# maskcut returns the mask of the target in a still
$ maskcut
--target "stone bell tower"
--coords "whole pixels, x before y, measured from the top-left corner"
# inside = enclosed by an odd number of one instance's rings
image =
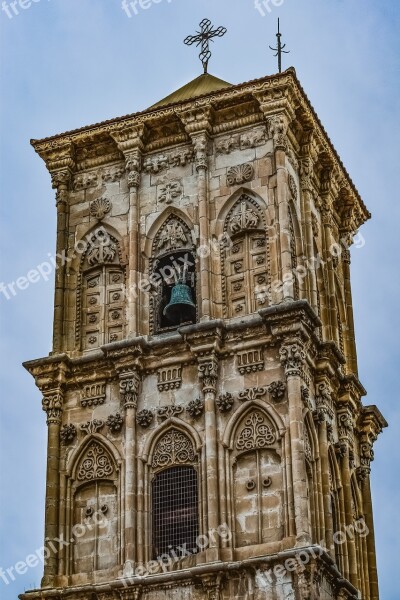
[[[148,110],[31,143],[48,168],[56,194],[58,267],[56,271],[53,351],[48,357],[25,363],[41,392],[48,425],[48,448],[45,534],[47,553],[42,589],[22,594],[22,600],[56,599],[77,600],[142,600],[379,599],[369,472],[375,441],[386,423],[376,406],[363,405],[364,389],[358,378],[350,280],[350,248],[356,231],[370,216],[292,69],[237,86],[204,74]]]

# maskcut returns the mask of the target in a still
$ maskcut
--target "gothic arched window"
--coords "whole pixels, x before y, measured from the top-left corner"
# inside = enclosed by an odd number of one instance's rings
[[[150,302],[150,328],[153,334],[174,329],[184,323],[193,323],[197,321],[196,298],[196,259],[192,233],[186,223],[179,217],[173,214],[166,220],[155,237],[152,249],[152,262],[150,270],[150,279],[152,286],[152,294]],[[176,310],[170,311],[166,309],[170,304],[175,302]]]
[[[118,526],[119,518],[118,478],[117,469],[113,459],[104,446],[95,439],[86,448],[80,458],[76,471],[76,480],[74,486],[71,521],[71,537],[75,542],[71,545],[72,555],[72,572],[77,574],[109,569],[117,566],[119,559],[119,545]]]
[[[124,302],[125,274],[120,262],[117,240],[107,233],[104,229],[100,228],[93,235],[89,246],[82,262],[79,287],[82,292],[78,295],[77,334],[77,341],[82,340],[82,348],[86,350],[98,347],[105,344],[123,339],[125,318],[124,311]]]
[[[163,554],[169,554],[173,551],[179,556],[182,552],[181,548],[185,548],[192,554],[197,552],[196,541],[199,534],[199,504],[198,473],[196,469],[197,458],[191,441],[185,434],[176,429],[171,429],[161,437],[157,444],[153,455],[152,466],[154,476],[152,482],[152,554],[155,559]]]
[[[226,306],[225,310],[228,317],[235,317],[253,313],[268,303],[268,285],[269,281],[268,252],[264,221],[260,208],[254,200],[245,194],[243,194],[228,213],[225,223],[224,231],[230,239],[231,243],[225,244],[222,255],[223,286]]]

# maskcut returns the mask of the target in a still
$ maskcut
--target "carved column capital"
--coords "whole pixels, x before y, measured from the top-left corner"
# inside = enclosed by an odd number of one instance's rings
[[[273,138],[276,149],[286,151],[287,147],[287,135],[289,124],[288,118],[284,113],[274,115],[268,118],[268,123],[270,136]]]
[[[195,152],[195,162],[197,171],[204,170],[208,170],[208,157],[209,139],[207,133],[201,133],[193,137],[193,144]]]
[[[299,341],[293,341],[291,342],[285,342],[281,347],[279,353],[281,362],[284,366],[286,377],[293,376],[301,376],[303,366],[306,360],[306,353],[303,344]]]
[[[313,166],[313,162],[311,157],[307,156],[300,160],[300,177],[301,187],[303,191],[312,191],[312,184]]]
[[[141,150],[137,149],[126,154],[125,159],[125,169],[126,167],[128,186],[131,188],[138,188],[140,184],[141,179],[142,159]]]
[[[128,186],[131,188],[137,188],[140,184],[140,180],[142,164],[142,153],[146,136],[146,128],[144,124],[128,127],[117,132],[111,133],[112,137],[116,143],[118,148],[123,154],[125,158],[125,165],[128,177]]]
[[[205,357],[199,358],[198,370],[199,378],[202,384],[203,389],[203,393],[216,393],[217,389],[218,376],[219,370],[219,363],[217,358],[215,354]]]
[[[52,390],[45,393],[42,402],[42,407],[43,411],[47,413],[47,424],[61,424],[62,415],[63,411],[63,395],[60,389]]]
[[[141,379],[140,375],[138,371],[133,371],[128,373],[124,373],[120,378],[120,392],[122,401],[125,409],[133,408],[137,408],[137,403],[140,387]]]
[[[316,405],[318,410],[322,411],[326,418],[332,420],[334,416],[334,407],[333,403],[332,392],[330,384],[326,381],[321,381],[316,384]]]
[[[62,169],[51,172],[52,188],[56,190],[56,204],[58,208],[61,205],[67,205],[68,199],[68,192],[72,179],[72,172],[70,168],[62,168]]]

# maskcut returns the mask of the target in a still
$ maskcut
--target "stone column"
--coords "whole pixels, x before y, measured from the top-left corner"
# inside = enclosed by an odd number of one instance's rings
[[[325,530],[324,535],[325,545],[331,555],[335,552],[331,549],[334,547],[333,536],[335,532],[333,530],[333,519],[331,507],[330,481],[329,478],[329,466],[328,419],[331,423],[333,416],[333,404],[330,387],[327,382],[320,382],[317,386],[317,394],[316,399],[318,418],[316,418],[318,431],[319,453],[320,457],[323,501]]]
[[[199,359],[198,370],[204,396],[205,410],[205,442],[206,464],[207,500],[207,515],[208,531],[216,530],[220,524],[219,519],[218,450],[215,401],[216,399],[219,363],[215,353]],[[219,559],[218,536],[210,536],[210,545],[206,552],[208,562],[214,561]]]
[[[323,257],[325,263],[324,268],[326,269],[328,286],[327,293],[327,302],[328,320],[326,327],[323,319],[324,339],[335,341],[339,348],[339,334],[336,295],[336,287],[334,275],[334,264],[335,256],[332,252],[334,241],[332,235],[333,218],[332,213],[331,182],[331,169],[327,168],[323,170],[321,177],[321,189],[320,210],[322,218],[322,235]]]
[[[351,256],[349,247],[342,251],[344,284],[345,306],[347,321],[347,330],[344,336],[347,341],[347,351],[346,360],[347,372],[351,374],[358,374],[357,355],[355,337],[354,318],[352,301],[351,278],[350,268],[351,262]],[[344,238],[349,242],[349,235]]]
[[[304,244],[307,263],[306,265],[308,277],[308,290],[310,303],[317,316],[319,313],[318,305],[317,280],[315,267],[314,244],[314,238],[312,226],[312,213],[311,209],[312,203],[312,184],[311,179],[313,168],[312,158],[306,157],[301,160],[300,173],[302,208],[304,223]]]
[[[127,576],[132,576],[137,558],[135,550],[136,527],[137,521],[136,500],[136,419],[137,405],[140,383],[140,376],[137,370],[132,370],[120,374],[120,390],[122,402],[125,410],[125,553],[124,574]]]
[[[309,519],[309,502],[307,492],[307,482],[304,436],[304,423],[302,413],[301,379],[302,369],[306,359],[304,347],[300,339],[296,338],[284,342],[280,350],[280,358],[284,368],[287,381],[288,403],[288,414],[290,437],[292,473],[294,500],[294,509],[296,529],[296,542],[299,547],[311,543],[311,525]]]
[[[374,525],[372,501],[371,493],[370,478],[371,469],[366,466],[362,466],[357,469],[357,476],[360,484],[362,496],[365,522],[368,529],[368,534],[366,539],[367,553],[367,563],[364,567],[368,573],[369,583],[369,591],[371,600],[379,600],[379,592],[375,543]]]
[[[290,301],[294,300],[294,278],[292,264],[291,237],[289,217],[288,190],[288,174],[286,164],[287,134],[288,126],[288,119],[284,113],[268,118],[270,135],[273,137],[275,153],[275,164],[277,176],[277,186],[276,199],[278,207],[278,218],[280,249],[281,273],[281,279],[283,284],[281,298],[282,301]]]
[[[56,195],[57,219],[56,258],[55,285],[55,291],[53,337],[53,353],[57,354],[63,350],[64,346],[64,316],[65,294],[65,282],[66,260],[62,257],[67,256],[68,244],[69,211],[68,196],[68,190],[72,175],[71,169],[67,168],[56,171],[52,173],[52,187],[57,190]]]
[[[350,407],[344,407],[338,411],[337,417],[339,438],[339,442],[341,449],[341,461],[340,463],[344,502],[345,526],[351,528],[353,524],[352,494],[351,483],[350,453],[353,449],[352,446],[353,420]],[[358,584],[357,554],[354,536],[345,535],[347,548],[349,572],[347,575],[351,583],[357,588]]]
[[[128,253],[129,263],[128,267],[129,273],[126,287],[127,301],[127,335],[130,339],[139,336],[139,313],[138,309],[139,305],[139,226],[140,218],[139,191],[141,175],[142,157],[142,152],[144,148],[145,128],[143,126],[131,127],[111,135],[117,144],[118,148],[124,155],[126,164],[127,180],[129,191],[129,210],[128,229],[129,249]]]
[[[210,143],[209,136],[212,131],[211,118],[212,120],[212,108],[209,106],[204,108],[192,109],[181,112],[179,116],[189,136],[191,137],[195,153],[195,165],[197,173],[197,181],[199,216],[200,246],[203,246],[208,250],[199,254],[200,291],[201,304],[200,307],[200,321],[209,321],[211,317],[211,308],[212,302],[210,281],[211,269],[210,252],[209,214],[208,203],[208,178],[209,160],[208,156]]]
[[[42,403],[42,408],[47,413],[48,436],[47,459],[46,482],[45,519],[45,547],[49,550],[50,555],[46,560],[44,566],[44,575],[41,583],[42,587],[52,587],[56,575],[58,571],[58,558],[53,548],[57,546],[55,540],[59,538],[59,490],[60,486],[59,475],[60,445],[60,431],[63,409],[63,395],[60,387],[59,388],[44,392],[44,397]]]

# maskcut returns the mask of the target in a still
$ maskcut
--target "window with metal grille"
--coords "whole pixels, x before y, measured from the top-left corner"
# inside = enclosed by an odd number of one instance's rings
[[[192,467],[184,466],[180,467],[172,467],[157,474],[152,484],[152,525],[153,559],[163,554],[170,554],[173,550],[179,557],[182,553],[182,547],[192,554],[197,553],[196,541],[199,534],[198,517],[198,479],[196,470]]]

